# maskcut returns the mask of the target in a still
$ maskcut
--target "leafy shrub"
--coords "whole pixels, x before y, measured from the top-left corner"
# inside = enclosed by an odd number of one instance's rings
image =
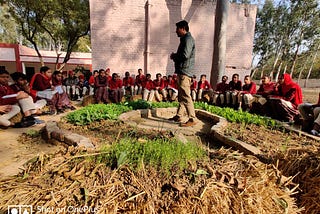
[[[130,101],[120,104],[96,104],[87,106],[79,110],[69,113],[66,117],[67,121],[73,124],[82,125],[88,124],[92,122],[101,120],[106,119],[116,120],[120,114],[132,110],[141,109],[156,108],[160,108],[177,107],[179,103],[175,102],[149,102],[142,100],[136,101]],[[265,117],[253,114],[247,112],[237,111],[233,109],[229,108],[223,108],[215,106],[202,102],[195,102],[195,109],[201,109],[220,116],[226,118],[229,122],[233,122],[247,124],[254,124],[268,127],[273,128],[277,128],[281,125],[276,121],[272,119]]]
[[[124,105],[129,107],[133,109],[133,110],[142,109],[147,109],[151,108],[151,102],[150,102],[140,99],[141,100],[133,101],[128,101],[124,103]]]
[[[169,174],[171,169],[176,168],[182,170],[188,167],[188,162],[194,162],[200,159],[205,158],[206,154],[204,150],[195,143],[185,143],[179,142],[174,139],[161,139],[145,140],[144,142],[140,142],[136,139],[128,138],[122,138],[119,143],[115,143],[112,145],[103,149],[101,155],[97,157],[96,161],[100,163],[102,162],[112,167],[118,167],[125,163],[134,169],[139,169],[145,165],[151,165],[160,169]]]
[[[162,108],[174,107],[178,107],[178,102],[150,102],[143,100],[138,100],[136,101],[129,101],[124,103],[124,105],[131,107],[133,110],[142,109]]]
[[[101,104],[93,104],[87,106],[83,108],[70,113],[66,115],[66,118],[67,122],[78,125],[83,125],[91,123],[91,122],[106,119],[116,120],[120,114],[131,110],[130,106],[126,106],[121,104],[107,104],[109,105]]]
[[[206,104],[208,103],[200,102],[196,102],[195,104],[195,108],[204,110],[209,112],[220,116],[225,118],[230,122],[242,123],[247,124],[253,124],[272,128],[276,128],[280,127],[280,125],[277,121],[270,118],[254,114],[251,114],[247,112],[239,111],[235,110],[231,108],[223,108],[211,105]]]

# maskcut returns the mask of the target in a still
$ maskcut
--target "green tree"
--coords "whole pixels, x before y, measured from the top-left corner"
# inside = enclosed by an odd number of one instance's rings
[[[51,48],[56,51],[57,55],[56,65],[57,65],[62,51],[66,52],[62,65],[58,69],[62,69],[69,59],[71,54],[75,49],[80,38],[88,35],[90,27],[89,0],[50,0],[46,1],[36,0],[7,0],[11,13],[19,25],[23,35],[34,47],[38,54],[41,63],[43,64],[42,56],[38,48],[40,44]]]
[[[5,43],[17,43],[20,41],[21,37],[18,31],[18,26],[13,18],[9,12],[8,4],[7,6],[4,2],[0,8],[0,42]]]
[[[307,60],[303,53],[312,51],[311,47],[316,39],[319,38],[319,30],[320,26],[319,17],[319,2],[312,0],[305,2],[297,0],[286,0],[278,1],[266,0],[262,7],[259,7],[256,24],[255,40],[254,45],[254,54],[260,58],[257,65],[261,72],[266,69],[270,70],[270,75],[274,77],[274,72],[277,72],[276,76],[278,76],[280,72],[285,72],[288,70],[293,75],[297,75],[300,73],[295,71],[298,68],[304,67],[298,63],[312,62],[313,60]],[[304,61],[298,59],[303,56],[305,59]]]

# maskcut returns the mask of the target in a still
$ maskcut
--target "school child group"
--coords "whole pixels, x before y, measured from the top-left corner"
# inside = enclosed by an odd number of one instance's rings
[[[142,69],[138,69],[138,74],[133,78],[129,72],[125,72],[125,76],[121,79],[117,73],[110,74],[110,69],[105,69],[95,70],[88,80],[81,74],[77,76],[73,71],[65,72],[55,71],[53,73],[49,67],[44,66],[40,68],[40,73],[36,73],[28,84],[25,74],[20,72],[16,72],[10,75],[15,84],[9,85],[9,73],[5,70],[0,70],[0,126],[9,127],[7,126],[24,127],[29,126],[34,124],[38,121],[33,117],[42,113],[41,110],[45,105],[49,105],[49,114],[54,114],[61,113],[68,109],[74,110],[75,108],[69,100],[80,100],[86,95],[93,95],[98,103],[119,103],[124,96],[132,97],[134,95],[141,95],[143,100],[150,101],[175,101],[178,95],[178,88],[177,77],[175,74],[166,76],[158,73],[153,80],[151,74],[143,74]],[[300,118],[311,125],[311,133],[315,135],[320,135],[320,98],[317,104],[313,104],[302,103],[302,92],[299,85],[293,82],[289,74],[284,74],[280,76],[277,82],[272,82],[269,76],[266,75],[261,78],[261,83],[257,91],[256,85],[251,79],[249,75],[244,77],[244,85],[241,81],[238,74],[233,74],[231,79],[228,83],[228,76],[223,76],[221,81],[217,84],[214,90],[206,78],[206,75],[202,74],[198,82],[194,75],[190,89],[193,101],[205,101],[211,104],[224,107],[230,107],[270,117],[281,121],[292,122]],[[9,119],[21,111],[24,115],[20,124],[12,124]]]

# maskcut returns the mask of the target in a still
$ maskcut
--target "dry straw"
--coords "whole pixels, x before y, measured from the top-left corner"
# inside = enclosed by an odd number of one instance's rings
[[[57,154],[53,157],[45,156],[40,157],[34,162],[29,164],[26,171],[20,176],[0,181],[0,210],[7,210],[7,205],[18,204],[28,204],[38,207],[43,207],[57,209],[62,209],[68,206],[79,207],[89,206],[91,212],[102,213],[116,213],[120,212],[133,213],[234,213],[263,213],[267,214],[274,213],[298,213],[302,210],[298,209],[292,196],[295,187],[289,178],[285,179],[277,169],[271,165],[262,164],[255,157],[243,155],[239,153],[224,149],[209,153],[211,162],[200,162],[184,172],[174,173],[170,176],[160,173],[155,169],[146,165],[143,169],[137,172],[125,166],[113,170],[104,164],[95,164],[93,160],[97,153],[76,156],[68,154]]]

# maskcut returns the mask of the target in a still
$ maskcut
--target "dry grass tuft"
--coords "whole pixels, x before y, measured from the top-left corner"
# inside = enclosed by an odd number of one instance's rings
[[[201,161],[182,172],[172,172],[171,177],[148,166],[138,171],[133,171],[125,165],[113,170],[104,163],[96,164],[94,158],[101,153],[82,154],[76,151],[70,151],[65,154],[59,153],[52,157],[46,156],[40,156],[28,165],[27,170],[19,176],[0,181],[0,196],[0,210],[7,210],[7,205],[16,204],[27,204],[57,209],[69,206],[78,207],[87,206],[98,213],[114,213],[118,212],[135,213],[267,213],[298,213],[302,210],[298,209],[292,196],[294,187],[290,179],[284,179],[279,171],[271,165],[265,165],[252,156],[244,156],[239,153],[224,149],[209,152],[210,162]]]

